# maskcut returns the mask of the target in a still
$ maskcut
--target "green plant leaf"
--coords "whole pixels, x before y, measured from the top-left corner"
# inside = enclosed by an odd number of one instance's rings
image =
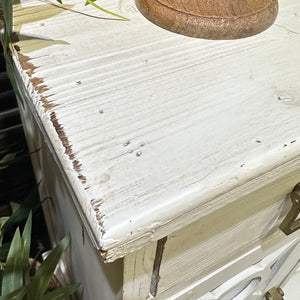
[[[24,295],[26,294],[27,288],[26,286],[23,287],[18,289],[8,294],[0,296],[0,300],[19,300],[23,299]]]
[[[89,5],[90,3],[86,1],[85,4],[85,6]],[[97,0],[92,0],[90,1],[95,2]]]
[[[38,189],[34,188],[25,199],[21,204],[17,210],[13,213],[3,226],[3,232],[5,232],[9,230],[12,226],[20,224],[23,221],[27,219],[31,210],[33,210],[33,211],[41,205],[38,201],[38,197],[37,190]]]
[[[22,261],[22,241],[19,228],[17,228],[10,246],[4,271],[2,282],[2,295],[8,294],[18,289],[23,286],[23,282]]]
[[[85,5],[89,5],[90,4],[99,10],[116,17],[121,19],[124,20],[129,21],[129,19],[120,15],[107,10],[101,7],[94,3],[97,0],[86,0]],[[62,4],[62,0],[55,0],[58,2],[61,4]]]
[[[23,230],[22,236],[23,248],[23,252],[27,259],[28,264],[29,262],[29,257],[31,241],[32,220],[32,213],[30,210],[30,212]]]
[[[3,158],[0,162],[0,169],[4,169],[10,166],[11,165],[28,158],[30,155],[29,153],[21,154],[24,151],[17,151],[19,152],[11,153],[10,153],[4,156]],[[2,160],[6,159],[4,160],[6,161],[2,161]]]
[[[31,240],[32,220],[32,213],[31,211],[26,222],[22,235],[22,250],[23,270],[23,276],[25,284],[29,284],[30,280],[29,271],[30,273],[30,266],[29,262],[30,250]]]
[[[0,269],[0,296],[1,294],[2,281],[3,277],[3,271],[4,270]]]
[[[2,227],[3,229],[5,223],[6,223],[9,218],[8,216],[6,217],[1,217],[0,220],[0,230],[2,230]]]
[[[1,262],[5,262],[7,259],[8,254],[11,243],[7,243],[3,244],[0,248],[0,260]]]
[[[13,214],[20,206],[21,205],[15,202],[12,202],[11,200],[10,204],[12,212]]]
[[[14,160],[16,157],[16,153],[9,153],[5,155],[0,161],[0,170],[3,169],[7,168]]]
[[[1,3],[2,8],[4,17],[5,30],[4,43],[4,47],[7,47],[11,40],[12,31],[13,23],[13,1],[11,0],[2,0]]]
[[[22,98],[19,92],[19,91],[15,77],[13,63],[9,47],[10,46],[13,29],[13,1],[11,0],[1,0],[1,4],[3,12],[4,20],[4,27],[3,48],[3,52],[5,57],[6,63],[6,71],[9,78],[14,91],[19,101],[23,104]]]
[[[1,217],[0,220],[0,245],[2,245],[2,243],[4,236],[4,230],[3,228],[5,224],[9,218],[10,217]]]
[[[46,294],[41,300],[62,300],[74,293],[78,288],[79,288],[80,284],[73,284],[75,285],[66,286],[68,287],[59,288],[53,291]]]
[[[94,3],[94,1],[90,0],[86,0],[87,3],[90,4],[96,8],[106,13],[119,18],[124,20],[129,21],[129,19],[120,15],[107,10],[101,7]]]
[[[27,300],[41,300],[45,293],[48,287],[50,280],[59,261],[64,251],[67,247],[71,238],[68,234],[66,237],[61,240],[58,244],[51,252],[47,258],[42,263],[40,267],[37,271],[29,287],[27,295]]]

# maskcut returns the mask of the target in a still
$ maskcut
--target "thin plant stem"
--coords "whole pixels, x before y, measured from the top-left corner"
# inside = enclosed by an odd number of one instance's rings
[[[120,18],[124,20],[129,21],[129,19],[120,15],[117,14],[109,11],[103,8],[102,8],[96,4],[92,1],[90,0],[86,0],[87,2],[95,7],[100,10],[104,12],[114,16]]]

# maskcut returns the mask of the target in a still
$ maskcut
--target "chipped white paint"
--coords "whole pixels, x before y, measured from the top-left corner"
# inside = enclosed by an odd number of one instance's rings
[[[122,291],[123,263],[121,259],[107,265],[100,260],[99,253],[92,244],[86,232],[87,227],[83,224],[73,204],[76,200],[75,196],[54,158],[51,145],[47,145],[44,134],[38,126],[34,117],[28,106],[20,107],[20,108],[29,148],[31,152],[36,151],[32,157],[35,174],[39,185],[40,198],[44,200],[43,203],[44,214],[53,247],[67,234],[71,234],[71,239],[70,246],[64,254],[61,264],[63,268],[63,284],[70,284],[76,282],[80,283],[80,288],[75,299],[88,300],[104,299],[115,300],[120,300],[122,297]]]
[[[23,70],[20,61],[22,57],[15,56],[15,63],[38,115],[78,201],[77,208],[88,228],[95,245],[104,252],[104,259],[111,261],[198,220],[202,216],[283,176],[299,164],[300,138],[300,77],[299,56],[300,50],[299,19],[300,4],[298,0],[281,1],[278,19],[270,29],[254,37],[233,41],[207,41],[180,36],[161,29],[144,19],[136,9],[133,0],[123,0],[120,9],[117,1],[103,0],[100,5],[130,18],[131,22],[102,20],[66,10],[59,11],[42,20],[37,16],[29,20],[20,8],[14,22],[21,32],[20,53],[29,57],[29,62],[36,67],[31,77]],[[100,16],[92,7],[84,7],[81,0],[65,1],[74,10]],[[21,3],[26,8],[46,5],[38,1],[26,0]],[[32,82],[32,78],[43,78],[43,83]],[[63,145],[57,131],[67,139]],[[38,91],[39,85],[45,85],[48,90]]]

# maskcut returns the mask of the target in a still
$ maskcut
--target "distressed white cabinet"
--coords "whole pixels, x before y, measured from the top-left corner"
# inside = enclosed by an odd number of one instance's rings
[[[281,1],[279,15],[274,25],[265,32],[247,39],[228,41],[210,41],[181,36],[164,30],[147,21],[136,9],[133,0],[124,0],[119,4],[106,0],[101,2],[102,6],[131,18],[129,22],[111,20],[80,0],[66,1],[64,10],[54,3],[28,0],[14,6],[14,26],[19,36],[12,46],[17,81],[24,103],[20,107],[30,149],[41,196],[49,230],[54,244],[67,233],[71,233],[71,246],[62,263],[67,280],[82,282],[82,287],[77,296],[83,300],[198,299],[264,299],[270,288],[287,285],[286,280],[297,268],[300,250],[300,230],[285,234],[279,227],[296,229],[298,208],[296,186],[300,179],[300,4],[298,0]],[[292,224],[287,224],[288,214]]]

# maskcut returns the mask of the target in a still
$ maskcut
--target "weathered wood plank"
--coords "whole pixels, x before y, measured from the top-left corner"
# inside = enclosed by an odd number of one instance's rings
[[[103,259],[111,261],[198,220],[205,204],[205,214],[212,212],[218,205],[207,205],[212,200],[223,194],[222,204],[233,200],[233,191],[249,193],[281,176],[287,170],[279,166],[292,167],[299,157],[300,145],[299,127],[300,123],[300,69],[299,0],[281,1],[279,15],[275,25],[260,35],[243,40],[215,42],[185,37],[168,32],[148,22],[137,11],[132,0],[123,0],[120,10],[112,0],[101,1],[103,6],[131,18],[130,22],[105,20],[76,13],[74,10],[97,16],[102,15],[91,7],[84,7],[81,0],[65,1],[73,10],[54,9],[39,15],[44,3],[29,0],[22,2],[23,9],[16,7],[15,26],[21,32],[15,51],[15,63],[31,100],[65,173],[80,203],[79,208],[90,224],[90,236],[102,251]],[[32,18],[28,19],[26,9],[30,10]]]
[[[124,259],[123,294],[123,300],[143,299],[143,300],[149,297],[153,267],[156,251],[156,241],[139,250],[125,256]]]
[[[286,212],[291,206],[291,201],[289,197],[285,197],[293,190],[294,185],[298,182],[300,174],[300,168],[298,171],[290,173],[285,179],[276,181],[269,185],[265,186],[252,194],[242,197],[238,200],[202,218],[198,221],[168,236],[160,270],[160,280],[158,288],[158,295],[161,294],[161,299],[165,299],[218,269],[227,263],[242,255],[254,247],[262,245],[266,239],[273,234],[280,231],[279,226],[286,214]],[[223,282],[215,282],[216,286]],[[244,266],[247,267],[246,261]]]

